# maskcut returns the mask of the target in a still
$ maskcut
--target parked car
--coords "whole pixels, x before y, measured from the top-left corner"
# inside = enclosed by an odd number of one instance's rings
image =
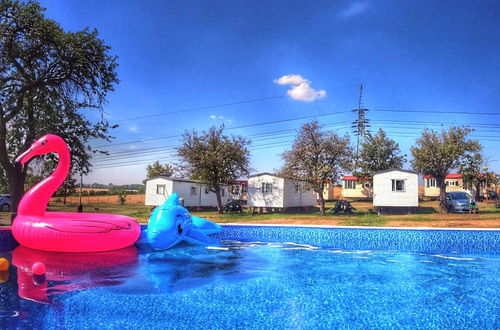
[[[479,211],[476,200],[470,195],[463,191],[455,191],[446,193],[445,206],[448,212],[460,213],[469,212],[469,208],[471,204],[475,205],[475,212]]]
[[[10,194],[4,194],[0,195],[0,211],[5,212],[10,212],[11,208],[10,202]]]

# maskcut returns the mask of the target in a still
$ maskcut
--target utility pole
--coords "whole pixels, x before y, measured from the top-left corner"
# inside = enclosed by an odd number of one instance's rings
[[[80,172],[80,181],[79,198],[79,203],[77,207],[77,212],[81,212],[83,211],[82,198],[82,191],[83,175],[81,171]]]
[[[352,112],[357,112],[358,116],[357,120],[353,121],[351,127],[355,129],[354,133],[357,135],[356,158],[356,163],[359,156],[359,150],[360,144],[364,139],[369,132],[368,128],[370,127],[369,123],[369,119],[366,119],[365,112],[370,111],[364,107],[364,84],[360,84],[359,104],[357,109],[352,110]]]

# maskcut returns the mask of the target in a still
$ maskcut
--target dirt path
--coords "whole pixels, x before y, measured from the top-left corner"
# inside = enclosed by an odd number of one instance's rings
[[[423,221],[412,220],[411,216],[389,216],[385,217],[386,221],[382,224],[377,224],[374,226],[389,227],[424,227],[447,228],[500,228],[500,219],[496,219],[486,215],[485,216],[477,215],[471,216],[467,214],[461,215],[446,215],[437,214],[428,216],[430,219]],[[359,226],[359,224],[346,224],[346,217],[325,217],[318,220],[318,216],[309,216],[305,215],[300,217],[288,218],[261,219],[254,221],[249,221],[241,222],[250,224],[255,223],[263,224],[316,225],[345,226]],[[370,226],[370,224],[361,224],[363,226]]]

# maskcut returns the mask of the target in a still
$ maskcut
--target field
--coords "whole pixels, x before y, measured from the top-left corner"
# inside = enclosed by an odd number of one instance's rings
[[[353,214],[334,214],[329,210],[325,216],[320,216],[318,208],[310,208],[308,212],[296,213],[290,213],[254,214],[247,212],[240,214],[219,214],[215,211],[192,211],[193,215],[206,218],[219,223],[293,224],[312,225],[358,226],[408,227],[438,227],[461,228],[500,228],[500,209],[495,208],[494,204],[479,203],[480,213],[475,215],[465,214],[440,214],[438,208],[438,202],[420,202],[421,213],[408,215],[379,215],[370,213],[373,204],[366,202],[355,202],[352,204],[355,209]],[[141,223],[148,223],[151,207],[140,204],[129,204],[121,205],[114,203],[112,204],[90,204],[84,205],[84,212],[93,212],[119,214],[126,215],[136,219]],[[76,204],[51,203],[48,209],[50,211],[66,211],[72,212],[76,211]],[[9,213],[1,214],[2,224],[8,224]],[[333,208],[333,203],[327,203],[327,210]]]

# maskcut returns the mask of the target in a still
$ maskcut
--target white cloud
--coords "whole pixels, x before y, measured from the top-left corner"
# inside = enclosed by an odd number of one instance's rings
[[[231,119],[227,119],[223,116],[211,115],[209,116],[212,120],[221,122],[225,125],[226,125],[230,126],[234,121]]]
[[[368,10],[370,8],[370,4],[366,1],[354,1],[356,2],[351,2],[348,7],[339,12],[338,16],[342,18],[348,19],[361,14]]]
[[[130,132],[136,132],[138,131],[138,127],[135,125],[131,126],[128,128],[129,133]]]
[[[317,91],[310,87],[308,83],[305,83],[298,85],[287,91],[288,95],[294,99],[304,101],[310,102],[315,100],[317,99],[324,98],[327,94],[326,90],[321,90]]]
[[[310,81],[304,78],[300,75],[294,74],[290,74],[292,75],[286,75],[274,80],[274,82],[275,82],[281,85],[299,85],[305,83],[310,83]]]
[[[293,87],[286,92],[292,99],[303,101],[310,102],[326,97],[327,93],[326,90],[316,90],[310,86],[311,82],[299,75],[294,74],[290,75],[286,75],[274,80],[275,83],[282,85],[290,85]]]

